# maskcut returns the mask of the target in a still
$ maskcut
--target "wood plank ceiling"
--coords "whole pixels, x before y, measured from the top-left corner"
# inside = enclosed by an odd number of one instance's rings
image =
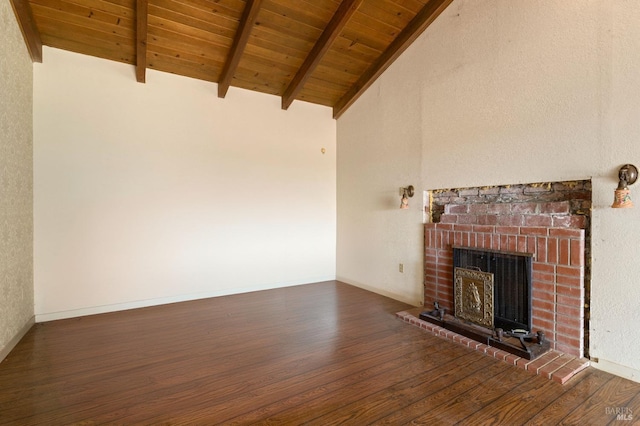
[[[147,68],[218,83],[218,96],[224,97],[230,86],[276,95],[282,98],[282,108],[287,109],[295,99],[331,107],[335,118],[339,117],[412,42],[433,22],[453,0],[134,0],[11,0],[33,61],[42,61],[42,45],[135,65],[137,81],[144,83]]]

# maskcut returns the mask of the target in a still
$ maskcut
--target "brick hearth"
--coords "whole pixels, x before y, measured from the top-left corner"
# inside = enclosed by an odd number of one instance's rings
[[[555,202],[496,203],[463,205],[459,204],[446,205],[439,223],[429,223],[425,225],[425,307],[430,308],[436,300],[451,313],[453,308],[453,255],[452,246],[529,253],[533,255],[532,310],[532,325],[534,331],[543,330],[550,341],[552,349],[580,358],[583,354],[584,343],[585,259],[585,216],[571,214],[569,201]]]
[[[412,325],[420,328],[437,336],[468,347],[509,364],[560,383],[564,384],[581,371],[589,366],[590,362],[584,358],[580,359],[564,353],[553,350],[547,352],[534,360],[527,360],[499,349],[488,346],[418,318],[419,312],[403,311],[396,313],[396,317]]]

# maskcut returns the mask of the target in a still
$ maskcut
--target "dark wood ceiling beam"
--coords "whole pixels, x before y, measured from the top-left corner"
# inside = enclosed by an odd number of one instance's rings
[[[42,63],[42,43],[40,34],[34,20],[31,8],[27,0],[11,0],[12,7],[20,28],[32,61],[32,62]]]
[[[239,63],[247,43],[261,6],[262,0],[247,0],[232,46],[230,50],[228,58],[224,66],[218,85],[218,97],[224,98],[230,86],[231,81]]]
[[[357,10],[363,0],[344,0],[340,5],[330,21],[305,60],[303,64],[294,77],[283,94],[282,101],[282,109],[288,109],[304,85],[344,27],[352,16]]]
[[[148,0],[137,0],[136,5],[136,80],[141,83],[146,83],[147,53],[148,19]]]
[[[382,54],[378,60],[367,70],[349,90],[337,103],[333,109],[333,115],[337,120],[375,81],[436,19],[448,6],[454,0],[430,0],[423,8]]]

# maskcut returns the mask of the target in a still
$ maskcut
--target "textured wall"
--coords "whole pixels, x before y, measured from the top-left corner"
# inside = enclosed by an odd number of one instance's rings
[[[3,0],[0,4],[0,354],[18,335],[33,318],[33,272],[32,251],[33,241],[32,150],[32,65],[21,34],[9,2]]]
[[[565,1],[455,0],[435,22],[338,121],[338,277],[350,283],[369,283],[369,287],[382,293],[401,292],[400,297],[412,300],[422,284],[421,274],[410,277],[397,272],[398,259],[420,266],[422,253],[415,240],[421,236],[421,204],[408,211],[393,210],[399,184],[413,184],[417,191],[444,188],[461,188],[552,181],[591,180],[593,193],[592,234],[591,354],[599,367],[640,381],[640,329],[628,326],[640,322],[640,265],[636,243],[640,240],[640,209],[611,209],[618,167],[627,162],[640,165],[640,73],[640,3],[634,0]],[[640,199],[638,183],[631,190]]]

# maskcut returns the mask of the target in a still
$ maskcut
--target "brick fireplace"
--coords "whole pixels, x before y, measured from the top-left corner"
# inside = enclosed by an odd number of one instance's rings
[[[532,331],[542,330],[551,343],[551,348],[579,358],[585,355],[585,274],[588,270],[586,259],[588,251],[588,228],[590,200],[584,193],[585,184],[581,183],[579,191],[565,183],[557,183],[554,188],[569,189],[565,191],[553,190],[555,184],[547,184],[548,191],[539,191],[540,185],[520,185],[521,196],[512,196],[515,192],[513,186],[458,190],[452,195],[442,192],[435,194],[437,205],[432,202],[430,215],[438,222],[425,224],[425,258],[424,305],[429,308],[436,301],[449,312],[453,312],[453,246],[512,252],[529,253],[533,255],[532,306]],[[490,197],[481,197],[482,192],[494,194]],[[502,189],[509,197],[499,197]]]

